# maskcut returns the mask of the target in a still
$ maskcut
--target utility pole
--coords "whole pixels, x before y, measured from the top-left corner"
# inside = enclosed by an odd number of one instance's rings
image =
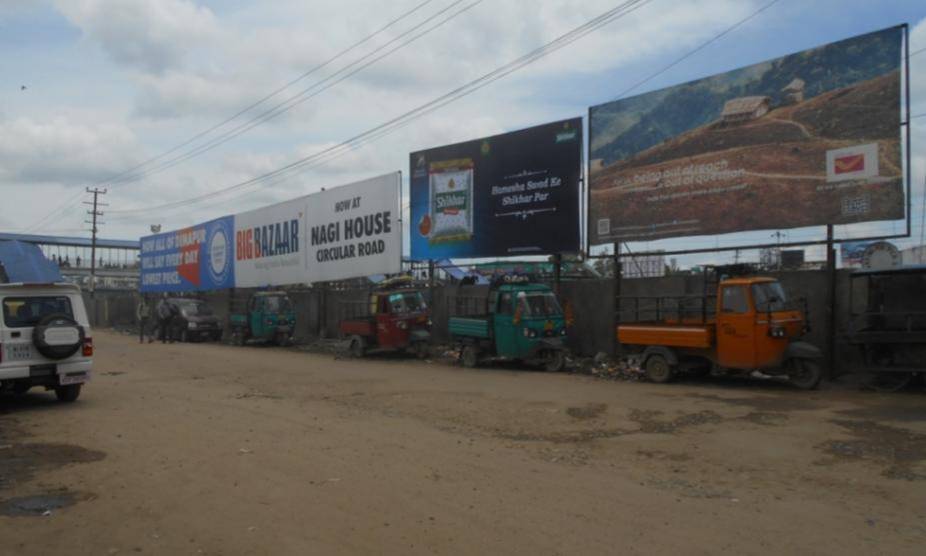
[[[99,196],[107,193],[106,189],[100,189],[96,187],[92,189],[88,187],[85,192],[93,194],[93,198],[92,202],[86,202],[82,203],[92,207],[87,213],[92,218],[84,222],[91,225],[92,240],[91,245],[91,258],[90,289],[91,297],[95,297],[95,281],[96,259],[96,250],[98,227],[98,217],[102,216],[103,212],[98,209],[107,205],[99,202]]]
[[[779,271],[781,271],[782,267],[781,245],[782,237],[787,236],[787,233],[781,231],[777,231],[770,236],[776,238],[778,246],[776,256],[777,254],[777,266]]]

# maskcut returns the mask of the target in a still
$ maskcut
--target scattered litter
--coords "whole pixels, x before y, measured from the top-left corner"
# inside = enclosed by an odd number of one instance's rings
[[[249,454],[253,452],[249,449],[245,448],[240,448],[239,451],[240,454]]]
[[[566,366],[575,372],[594,376],[599,378],[622,381],[641,381],[645,379],[645,372],[634,360],[617,360],[601,351],[592,358],[571,356],[567,357]]]
[[[342,479],[338,478],[331,478],[327,479],[327,482],[338,482]]]

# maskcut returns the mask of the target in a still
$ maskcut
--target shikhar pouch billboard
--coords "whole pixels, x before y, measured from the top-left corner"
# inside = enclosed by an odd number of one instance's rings
[[[575,118],[482,139],[415,152],[410,155],[411,239],[411,257],[416,260],[542,254],[572,252],[579,250],[579,185],[582,151],[582,119]]]
[[[593,107],[590,111],[590,195],[588,221],[590,244],[629,240],[651,240],[675,237],[905,218],[904,171],[901,150],[901,67],[904,27],[896,27],[823,46],[704,79]]]

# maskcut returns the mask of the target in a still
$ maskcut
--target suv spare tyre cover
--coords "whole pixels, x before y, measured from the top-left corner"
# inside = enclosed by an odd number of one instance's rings
[[[47,358],[54,359],[64,359],[76,353],[83,343],[85,338],[85,332],[83,327],[79,326],[74,319],[65,314],[58,313],[47,315],[38,322],[33,331],[33,343],[38,351]]]

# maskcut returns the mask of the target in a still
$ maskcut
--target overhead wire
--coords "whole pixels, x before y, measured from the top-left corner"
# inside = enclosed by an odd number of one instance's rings
[[[123,176],[117,183],[136,181],[152,174],[159,173],[212,150],[217,147],[290,110],[342,82],[359,72],[423,37],[484,1],[476,0],[445,17],[435,24],[395,47],[383,53],[383,49],[402,40],[464,2],[464,0],[455,0],[442,9],[394,38],[381,47],[368,53],[332,74],[248,120],[196,147],[187,152],[160,163],[149,169]]]
[[[268,101],[294,85],[330,65],[339,59],[375,38],[397,24],[433,2],[435,0],[424,0],[385,24],[370,34],[341,50],[329,58],[245,107],[218,123],[196,134],[175,146],[126,170],[97,183],[100,187],[117,183],[120,179],[149,165],[195,142],[199,139],[221,128]],[[74,201],[84,192],[80,192],[77,196],[69,199],[30,227],[29,229],[38,228],[45,224],[48,220],[65,213],[72,207]]]
[[[123,214],[142,214],[202,202],[233,191],[258,184],[281,175],[303,169],[316,162],[323,163],[328,159],[350,151],[359,146],[378,139],[446,105],[475,92],[496,81],[578,40],[604,26],[639,9],[654,0],[628,0],[615,7],[563,34],[553,40],[506,64],[480,77],[420,106],[338,144],[297,160],[272,171],[212,192],[183,200],[166,203],[152,207],[114,211]]]

